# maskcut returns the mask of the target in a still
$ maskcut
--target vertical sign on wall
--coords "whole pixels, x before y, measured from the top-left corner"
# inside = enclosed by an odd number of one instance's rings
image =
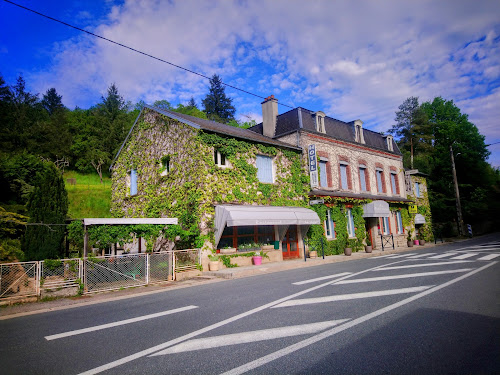
[[[318,175],[317,157],[316,154],[315,145],[313,144],[308,146],[309,167],[311,188],[315,188],[319,186]]]

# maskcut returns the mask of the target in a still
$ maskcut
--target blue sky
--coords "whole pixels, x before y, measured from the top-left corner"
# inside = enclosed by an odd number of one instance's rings
[[[19,4],[208,76],[217,72],[225,82],[262,96],[275,95],[280,103],[323,111],[329,116],[346,121],[361,119],[367,129],[385,132],[392,126],[397,108],[407,97],[418,96],[421,102],[440,96],[455,103],[479,129],[488,144],[500,142],[500,2],[492,0],[418,1],[263,1],[163,1],[159,0],[127,1],[40,1],[14,0]],[[98,102],[110,84],[114,82],[125,99],[135,103],[142,99],[148,103],[164,99],[174,104],[187,102],[192,95],[199,104],[209,88],[207,80],[109,43],[39,16],[2,1],[0,5],[0,72],[8,84],[14,84],[17,77],[22,73],[31,92],[42,93],[54,86],[63,97],[63,104],[72,109],[76,106],[86,108]],[[261,100],[228,88],[226,92],[234,101],[239,118],[261,120]],[[491,164],[500,167],[500,143],[489,147]],[[280,114],[290,109],[280,105]]]

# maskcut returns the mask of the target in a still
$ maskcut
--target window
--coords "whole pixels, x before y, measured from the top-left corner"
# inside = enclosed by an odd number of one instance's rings
[[[217,166],[221,167],[225,167],[226,165],[226,159],[225,155],[221,153],[218,149],[214,149],[214,162]]]
[[[420,198],[421,197],[420,190],[420,184],[419,182],[415,182],[415,194],[417,198]]]
[[[327,177],[327,164],[328,162],[324,160],[320,160],[319,162],[320,172],[319,178],[320,176],[319,185],[322,187],[326,187],[328,186]]]
[[[137,172],[135,169],[131,169],[129,173],[130,185],[130,196],[136,195],[137,193]]]
[[[355,237],[355,232],[354,221],[351,209],[347,209],[347,226],[348,236],[351,237]]]
[[[170,171],[170,157],[169,155],[161,157],[160,165],[161,163],[160,172],[161,170],[160,175],[162,176],[166,176]]]
[[[323,133],[326,133],[325,127],[325,123],[324,121],[325,115],[323,112],[319,111],[317,112],[316,113],[316,131]]]
[[[394,151],[393,144],[393,137],[391,136],[387,136],[387,138],[386,138],[388,150],[392,152]]]
[[[385,192],[384,189],[383,178],[384,178],[382,169],[378,169],[376,170],[377,188],[379,193]]]
[[[273,173],[272,158],[268,156],[261,155],[257,155],[256,163],[257,167],[257,178],[258,178],[260,182],[267,183],[273,183]]]
[[[229,227],[225,227],[219,243],[217,247],[220,249],[228,246],[237,248],[243,245],[253,243],[270,244],[274,244],[275,235],[274,234],[274,226],[270,225],[264,225],[262,226],[249,226]]]
[[[348,165],[346,164],[340,164],[340,176],[341,188],[345,190],[348,190],[349,186],[348,181],[348,175],[347,171],[348,169]]]
[[[336,237],[335,228],[335,224],[332,219],[331,216],[331,210],[329,209],[328,208],[326,212],[325,229],[325,234],[328,239],[335,239]]]
[[[397,194],[396,183],[396,175],[393,173],[392,172],[390,176],[391,178],[391,182],[392,192],[394,195]]]
[[[367,191],[367,173],[366,168],[364,165],[360,165],[359,169],[360,181],[360,187],[361,191]]]
[[[387,217],[383,217],[382,220],[382,233],[385,235],[391,234],[390,233],[389,218]]]
[[[403,234],[404,232],[402,221],[401,211],[396,211],[396,215],[397,233],[399,234]]]

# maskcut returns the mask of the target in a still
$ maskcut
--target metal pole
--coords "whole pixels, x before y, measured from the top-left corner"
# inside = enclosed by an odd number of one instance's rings
[[[461,205],[460,201],[459,190],[456,172],[454,157],[453,151],[452,144],[448,147],[450,148],[450,153],[452,168],[452,172],[454,183],[456,199],[456,205],[458,224],[457,222],[458,227],[459,235],[464,236],[465,234],[463,225],[463,221]]]
[[[325,258],[324,247],[324,243],[323,238],[321,238],[322,248],[322,256],[324,260]]]
[[[303,249],[304,247],[304,260],[306,263],[306,257],[307,259],[306,252],[306,246],[305,242],[303,242],[304,244]]]

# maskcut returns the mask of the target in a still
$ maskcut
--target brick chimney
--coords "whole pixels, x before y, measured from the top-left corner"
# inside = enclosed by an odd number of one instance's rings
[[[263,127],[263,135],[270,137],[274,137],[276,128],[276,124],[278,113],[278,100],[274,98],[274,94],[265,99],[262,103]]]

